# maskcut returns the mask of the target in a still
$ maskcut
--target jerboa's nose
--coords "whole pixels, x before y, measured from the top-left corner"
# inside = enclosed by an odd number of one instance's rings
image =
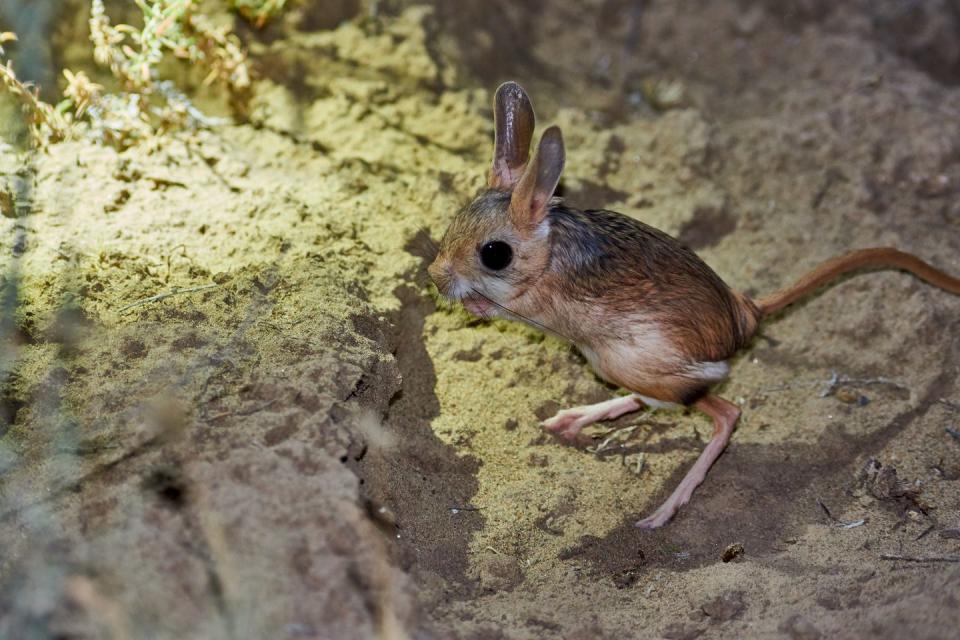
[[[429,275],[442,293],[446,293],[452,278],[452,267],[448,261],[441,261],[438,257],[428,268]]]

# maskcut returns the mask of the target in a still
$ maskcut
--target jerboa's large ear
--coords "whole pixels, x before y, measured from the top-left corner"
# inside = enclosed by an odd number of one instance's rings
[[[506,82],[497,89],[494,102],[495,124],[495,141],[492,165],[488,178],[488,186],[497,189],[508,189],[513,187],[520,178],[527,163],[535,122],[535,118],[531,103],[525,91],[516,82]]]
[[[531,230],[546,217],[549,202],[558,184],[565,162],[565,153],[561,130],[554,125],[544,131],[540,141],[536,157],[527,167],[512,193],[510,207],[511,218],[517,228]]]

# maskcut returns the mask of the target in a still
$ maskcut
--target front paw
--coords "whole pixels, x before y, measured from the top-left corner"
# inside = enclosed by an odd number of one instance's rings
[[[562,410],[552,417],[541,422],[541,426],[547,430],[570,442],[574,441],[584,425],[582,422],[583,416],[582,412],[575,408]]]
[[[667,505],[663,505],[652,514],[646,518],[637,521],[634,525],[636,528],[648,530],[656,529],[664,525],[672,519],[678,509],[668,507]]]

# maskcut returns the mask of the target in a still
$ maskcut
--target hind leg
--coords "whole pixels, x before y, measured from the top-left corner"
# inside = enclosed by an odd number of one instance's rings
[[[636,393],[630,395],[617,397],[600,403],[572,408],[559,411],[556,415],[542,422],[541,425],[548,430],[568,440],[574,440],[583,427],[596,422],[614,419],[627,413],[640,409],[644,403]]]
[[[694,491],[703,481],[708,471],[727,445],[741,412],[737,406],[717,396],[707,395],[692,405],[712,418],[714,423],[713,436],[693,466],[667,500],[652,514],[636,523],[636,527],[646,529],[658,528],[670,520],[680,508],[689,501]]]

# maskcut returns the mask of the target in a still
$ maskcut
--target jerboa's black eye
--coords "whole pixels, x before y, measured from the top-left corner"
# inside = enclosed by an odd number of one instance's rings
[[[480,258],[483,265],[488,268],[496,271],[504,269],[511,263],[513,255],[512,248],[506,242],[500,241],[489,241],[480,248]]]

